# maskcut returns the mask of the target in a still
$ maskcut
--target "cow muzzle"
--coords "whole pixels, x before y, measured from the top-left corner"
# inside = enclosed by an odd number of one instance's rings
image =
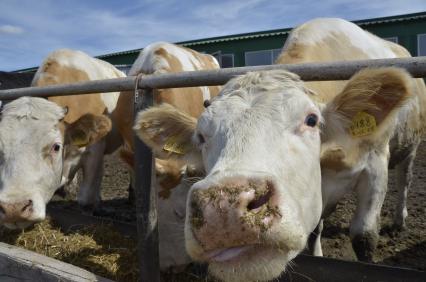
[[[33,221],[33,217],[34,207],[32,200],[24,200],[26,201],[12,203],[0,202],[0,222],[8,226],[13,226],[17,223],[21,223],[26,222]],[[16,226],[20,226],[19,224]]]
[[[255,246],[263,243],[266,234],[281,217],[278,206],[276,186],[272,177],[261,178],[233,177],[222,180],[217,184],[208,186],[199,185],[195,184],[190,197],[190,213],[188,218],[191,228],[193,236],[203,249],[203,255],[194,259],[208,261],[220,258],[226,260],[238,255],[245,250],[247,246]],[[216,254],[218,250],[231,250],[222,257]]]

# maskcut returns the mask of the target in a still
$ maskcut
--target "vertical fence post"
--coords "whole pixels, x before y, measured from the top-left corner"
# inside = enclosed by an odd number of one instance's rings
[[[157,197],[154,185],[151,184],[154,178],[153,171],[153,166],[154,162],[151,149],[136,137],[134,137],[135,145],[135,191],[136,195],[135,199],[138,240],[138,252],[140,276],[139,282],[156,282],[160,281],[159,270],[158,221],[157,220]],[[153,105],[153,93],[152,89],[135,90],[135,94],[134,117],[141,110],[145,109]]]

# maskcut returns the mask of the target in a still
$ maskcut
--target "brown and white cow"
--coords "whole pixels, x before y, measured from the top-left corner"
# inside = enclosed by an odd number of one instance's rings
[[[6,105],[2,112],[0,127],[0,222],[11,228],[18,227],[22,228],[45,217],[45,206],[56,189],[67,182],[73,167],[79,164],[80,158],[84,152],[83,158],[84,180],[79,196],[80,204],[95,203],[98,199],[93,195],[100,194],[95,189],[99,189],[102,175],[102,157],[108,146],[118,147],[121,139],[113,138],[116,142],[109,142],[112,126],[110,118],[106,114],[113,112],[120,93],[102,94],[76,96],[50,97],[50,101],[38,98],[20,98]],[[108,78],[123,77],[124,74],[105,62],[90,57],[83,52],[64,49],[51,53],[37,71],[32,85],[38,86]],[[103,138],[109,133],[108,138]]]
[[[105,138],[86,148],[85,144],[68,148],[65,154],[65,159],[62,186],[73,179],[76,172],[81,167],[83,171],[83,178],[78,193],[77,200],[81,206],[86,206],[93,207],[98,205],[100,201],[100,192],[103,173],[103,156],[113,152],[122,144],[122,140],[115,126],[116,122],[114,119],[111,132]],[[44,86],[58,84],[63,84],[105,79],[125,77],[125,74],[109,63],[92,57],[80,51],[67,49],[60,49],[49,54],[37,71],[33,80],[32,86]],[[110,116],[114,113],[120,94],[119,92],[51,97],[47,99],[69,110],[63,120],[69,124],[74,122],[83,115],[89,113],[96,115],[105,115]]]
[[[174,156],[197,166],[201,163],[207,174],[205,178],[191,186],[187,196],[185,230],[186,250],[193,260],[208,263],[212,274],[225,281],[267,281],[280,275],[290,261],[305,248],[308,236],[315,228],[328,204],[323,204],[322,193],[327,200],[327,192],[333,184],[342,189],[357,189],[361,195],[355,219],[359,219],[354,238],[366,245],[374,245],[374,238],[377,234],[378,216],[386,189],[389,142],[399,124],[403,127],[413,126],[411,115],[421,112],[423,88],[403,70],[394,67],[362,70],[346,82],[329,83],[330,87],[324,93],[301,81],[297,75],[284,71],[272,71],[254,72],[235,78],[226,84],[219,95],[197,120],[167,105],[152,108],[139,114],[135,129],[140,138],[157,152],[162,152],[167,144],[184,149],[184,157],[178,154]],[[280,60],[303,59],[304,55],[290,46],[300,46],[302,50],[312,50],[306,57],[311,58],[318,54],[347,54],[346,60],[352,59],[351,54],[364,53],[365,58],[388,54],[399,48],[362,30],[350,23],[337,19],[319,19],[295,29],[287,42]],[[408,127],[408,133],[415,140],[417,130]],[[340,168],[333,174],[328,170]],[[350,183],[339,182],[351,178]],[[322,170],[326,162],[329,166]]]
[[[157,159],[155,168],[157,177],[155,184],[157,188],[159,200],[158,204],[159,214],[159,232],[160,242],[159,246],[160,256],[160,270],[166,270],[171,268],[175,271],[181,269],[191,261],[185,251],[183,233],[185,214],[186,195],[195,172],[187,168],[184,163],[168,159],[170,147],[156,155],[164,159]],[[188,71],[219,69],[219,65],[213,56],[199,53],[193,50],[166,42],[158,42],[149,45],[142,50],[129,72],[130,77],[140,74],[161,74]],[[197,117],[204,111],[203,102],[216,96],[220,90],[218,86],[204,87],[177,88],[167,89],[154,89],[154,104],[161,104],[165,103],[173,106],[193,117]],[[122,92],[119,98],[116,110],[112,115],[112,119],[116,121],[126,147],[121,152],[121,157],[133,170],[133,132],[132,128],[134,121],[133,113],[134,101],[134,96],[132,92]],[[129,191],[131,196],[133,191]]]
[[[387,139],[383,140],[384,144],[380,150],[358,141],[354,144],[341,141],[323,139],[321,155],[323,202],[324,208],[323,217],[327,217],[334,209],[337,203],[348,191],[355,191],[357,195],[357,207],[350,226],[350,231],[353,247],[359,259],[366,260],[372,260],[372,255],[377,243],[380,224],[380,213],[387,189],[388,169],[388,164],[396,169],[399,199],[394,218],[394,224],[396,228],[404,228],[407,214],[406,202],[407,196],[412,177],[412,166],[421,137],[425,130],[426,91],[423,79],[412,80],[412,92],[413,98],[408,106],[402,109],[393,125],[395,128],[391,134],[390,146]],[[356,25],[341,19],[326,18],[312,20],[293,30],[286,43],[280,56],[277,60],[278,64],[355,60],[406,57],[410,57],[409,52],[400,45],[384,40],[363,30]],[[317,94],[317,100],[323,103],[329,103],[346,85],[347,81],[327,81],[325,82],[306,82],[307,87]],[[315,253],[321,255],[321,248],[317,243]],[[361,152],[375,149],[367,156]],[[321,233],[322,221],[317,232]],[[367,76],[364,81],[372,81]],[[357,90],[353,93],[358,95]]]
[[[141,74],[156,74],[175,73],[185,71],[207,70],[218,69],[219,65],[216,59],[212,56],[207,54],[203,54],[181,46],[165,42],[157,42],[149,45],[142,50],[128,73],[129,76],[135,76]],[[174,88],[166,89],[154,89],[154,103],[159,104],[166,103],[171,105],[194,117],[198,117],[204,109],[203,103],[218,94],[219,90],[218,86],[204,87]],[[116,110],[112,116],[113,120],[117,120],[117,126],[124,141],[124,147],[121,151],[121,157],[130,167],[133,171],[133,132],[132,128],[134,120],[133,112],[134,102],[134,95],[133,91],[126,91],[121,93]],[[175,176],[170,175],[163,183],[168,183],[165,185],[158,185],[163,190],[168,190],[174,188],[179,183],[179,179],[176,179],[176,169]],[[160,155],[167,158],[167,152],[165,151]],[[129,191],[129,196],[133,196],[133,191]],[[162,173],[157,170],[157,173]]]
[[[156,74],[175,73],[185,71],[192,71],[218,69],[219,65],[216,59],[210,55],[197,52],[188,48],[165,42],[156,42],[145,47],[141,52],[128,73],[129,76],[135,76],[141,74]],[[167,103],[188,114],[193,117],[197,117],[204,111],[203,102],[217,95],[220,89],[217,85],[207,87],[194,87],[184,88],[154,89],[154,103],[157,104]],[[130,152],[124,151],[123,159],[132,166],[133,138],[133,132],[132,128],[134,120],[133,114],[134,96],[131,91],[126,91],[121,94],[118,102],[116,111],[112,115],[113,119],[118,121],[118,128],[124,140],[125,145]]]

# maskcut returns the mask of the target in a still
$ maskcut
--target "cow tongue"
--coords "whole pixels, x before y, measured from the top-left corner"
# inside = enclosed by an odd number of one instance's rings
[[[206,255],[209,261],[222,262],[230,260],[238,256],[242,253],[253,247],[251,246],[242,246],[240,247],[235,247],[223,249],[221,249],[209,252]]]

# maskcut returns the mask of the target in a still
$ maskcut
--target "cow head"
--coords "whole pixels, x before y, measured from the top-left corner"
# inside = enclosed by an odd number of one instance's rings
[[[46,206],[56,189],[62,184],[67,165],[67,157],[75,157],[69,152],[74,152],[80,148],[96,142],[106,134],[111,128],[111,121],[106,116],[96,116],[88,114],[83,116],[72,124],[66,124],[63,119],[67,111],[56,104],[40,98],[34,98],[22,97],[8,104],[3,109],[0,124],[0,223],[10,228],[23,228],[34,222],[44,219]]]
[[[226,281],[265,281],[279,276],[290,260],[304,249],[309,234],[313,231],[322,213],[320,155],[322,140],[336,140],[347,146],[368,142],[387,134],[389,126],[398,106],[409,96],[407,83],[409,76],[402,70],[388,68],[361,72],[353,77],[342,92],[325,106],[315,102],[315,96],[295,74],[278,70],[249,73],[233,79],[225,85],[219,96],[214,100],[197,121],[167,105],[152,108],[140,113],[134,128],[141,139],[159,154],[166,153],[186,160],[205,169],[206,177],[192,186],[188,193],[186,208],[185,239],[187,252],[194,260],[208,263],[212,274]],[[371,116],[375,123],[374,128],[362,136],[350,133],[357,127],[353,124],[360,114]]]

